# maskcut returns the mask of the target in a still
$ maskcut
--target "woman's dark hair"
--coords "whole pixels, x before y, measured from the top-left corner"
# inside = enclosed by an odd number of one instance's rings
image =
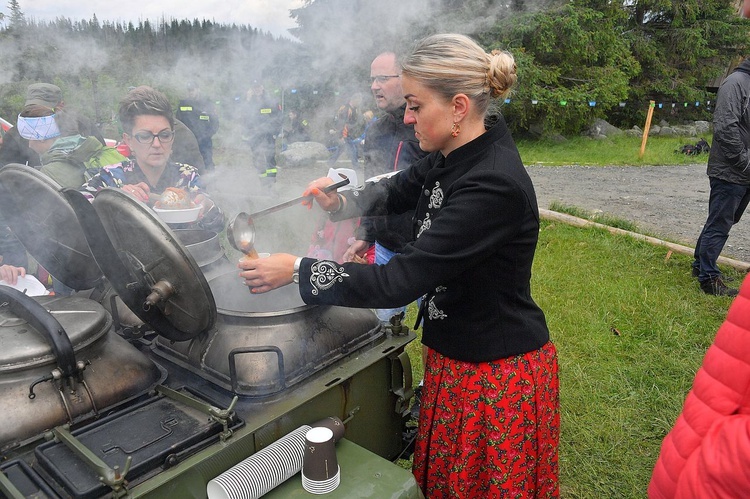
[[[174,118],[171,105],[167,97],[161,92],[148,86],[140,86],[130,90],[120,102],[118,114],[121,125],[126,133],[131,134],[137,117],[143,115],[163,116],[168,120],[171,129],[174,129]]]

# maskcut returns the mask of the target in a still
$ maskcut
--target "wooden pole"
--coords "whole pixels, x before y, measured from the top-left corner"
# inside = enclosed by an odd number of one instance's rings
[[[628,236],[635,239],[646,242],[653,245],[664,247],[671,251],[689,256],[693,256],[694,252],[694,248],[689,247],[626,230],[609,226],[570,215],[540,208],[539,213],[542,218],[548,220],[562,222],[576,227],[585,228],[596,228],[605,230],[612,234]],[[750,263],[737,260],[722,256],[717,259],[717,263],[726,265],[743,272],[750,272]]]
[[[655,107],[655,101],[651,100],[649,106],[646,122],[643,133],[642,142],[639,155],[639,158],[642,158],[644,154],[650,127],[654,109]]]

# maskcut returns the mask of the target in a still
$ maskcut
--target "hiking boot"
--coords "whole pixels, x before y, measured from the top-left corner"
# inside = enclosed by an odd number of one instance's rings
[[[723,280],[719,275],[715,277],[712,277],[707,280],[700,282],[700,288],[704,293],[717,296],[736,296],[738,293],[738,289],[730,288],[726,286]]]
[[[691,274],[693,278],[698,278],[700,274],[700,267],[693,266],[691,270]],[[733,277],[722,274],[720,274],[720,277],[725,283],[732,282],[735,280]]]

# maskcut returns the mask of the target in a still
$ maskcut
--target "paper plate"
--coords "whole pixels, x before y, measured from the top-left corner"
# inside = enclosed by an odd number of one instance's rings
[[[0,280],[0,285],[4,285],[15,289],[24,293],[29,296],[41,296],[46,295],[49,293],[42,283],[32,275],[28,275],[24,276],[19,276],[16,285],[9,285],[5,280]]]
[[[154,207],[153,209],[162,220],[167,223],[188,223],[196,221],[200,215],[201,206],[197,206],[193,208],[183,209],[163,209]]]

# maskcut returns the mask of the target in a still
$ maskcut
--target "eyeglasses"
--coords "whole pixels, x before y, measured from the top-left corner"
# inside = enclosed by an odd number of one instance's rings
[[[156,134],[149,132],[145,131],[139,132],[133,135],[136,141],[141,144],[152,144],[155,138],[159,139],[160,143],[169,143],[173,141],[175,135],[174,131],[165,129]]]
[[[401,76],[399,75],[375,75],[377,76],[372,76],[370,77],[371,83],[375,83],[376,82],[380,83],[384,83],[393,78],[397,78]]]

